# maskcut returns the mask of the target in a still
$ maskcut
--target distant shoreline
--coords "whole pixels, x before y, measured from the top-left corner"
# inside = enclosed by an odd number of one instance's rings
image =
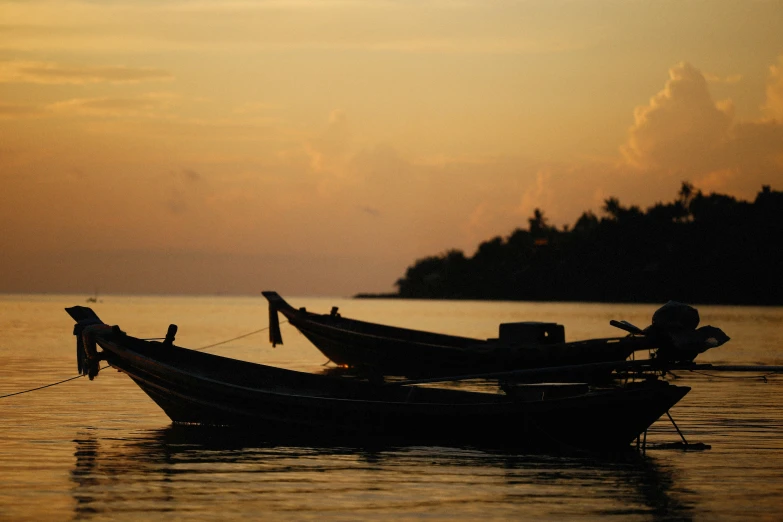
[[[757,307],[782,307],[783,303],[777,303],[746,301],[730,301],[684,300],[673,296],[669,299],[658,300],[654,299],[587,299],[547,298],[527,299],[495,298],[458,297],[445,298],[441,297],[408,297],[392,293],[357,293],[350,298],[355,299],[390,299],[424,301],[469,301],[492,302],[527,302],[550,303],[569,303],[622,304],[657,305],[665,304],[669,300],[682,302],[694,306],[734,306]]]

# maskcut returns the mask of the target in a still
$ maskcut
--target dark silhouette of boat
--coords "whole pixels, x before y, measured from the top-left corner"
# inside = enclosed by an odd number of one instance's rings
[[[322,439],[392,440],[430,442],[439,444],[462,443],[537,447],[562,446],[604,451],[625,448],[691,390],[652,377],[620,386],[598,388],[580,384],[544,384],[514,386],[506,394],[369,382],[293,371],[226,358],[175,346],[176,325],[171,325],[163,342],[139,339],[126,334],[117,326],[105,325],[90,308],[78,306],[66,309],[75,322],[79,370],[93,378],[98,374],[100,360],[128,375],[176,423],[249,427],[257,433],[307,435]]]
[[[697,329],[699,317],[695,308],[672,301],[655,312],[652,325],[644,330],[624,321],[612,321],[611,324],[626,331],[629,336],[565,342],[564,326],[555,323],[525,322],[500,324],[498,338],[484,340],[377,324],[342,317],[334,306],[329,314],[315,314],[303,308],[295,309],[274,291],[261,292],[269,300],[270,340],[273,345],[282,344],[278,316],[279,312],[327,357],[336,364],[383,375],[420,376],[454,375],[548,367],[584,365],[625,360],[635,352],[654,350],[658,359],[673,362],[691,361],[697,354],[726,342],[729,338],[717,328],[706,326]],[[610,372],[589,367],[561,373],[552,377],[556,380],[593,380],[606,377]]]

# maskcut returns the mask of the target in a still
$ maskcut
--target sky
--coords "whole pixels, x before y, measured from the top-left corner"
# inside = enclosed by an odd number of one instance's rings
[[[525,227],[535,208],[541,208],[552,225],[572,225],[583,211],[598,213],[609,196],[643,208],[674,200],[683,180],[701,190],[752,200],[764,184],[783,191],[783,1],[741,0],[270,0],[266,1],[198,0],[0,0],[0,292],[179,294],[254,294],[267,289],[286,295],[349,296],[359,292],[389,292],[415,260],[457,248],[471,256],[481,242]]]

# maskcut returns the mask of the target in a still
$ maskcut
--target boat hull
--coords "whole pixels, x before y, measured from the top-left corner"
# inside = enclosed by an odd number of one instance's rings
[[[261,435],[276,436],[287,433],[321,438],[413,443],[510,445],[529,447],[572,447],[594,450],[614,450],[626,447],[688,392],[689,388],[657,381],[551,399],[544,395],[534,398],[421,387],[383,385],[292,371],[244,362],[126,336],[116,329],[96,333],[96,339],[110,365],[125,373],[160,406],[174,422],[245,427]]]
[[[496,372],[523,369],[622,361],[626,359],[635,351],[649,347],[648,340],[642,337],[599,339],[570,343],[514,345],[496,340],[483,340],[376,324],[342,317],[337,314],[317,314],[292,307],[274,292],[264,292],[270,303],[270,318],[274,323],[278,311],[331,361],[339,365],[382,375],[397,375],[413,377]],[[601,380],[608,372],[591,372],[587,374],[570,372],[559,375],[560,380]],[[281,342],[279,332],[276,338]]]

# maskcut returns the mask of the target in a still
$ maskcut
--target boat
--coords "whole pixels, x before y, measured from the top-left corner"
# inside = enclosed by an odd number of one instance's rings
[[[681,303],[669,302],[656,311],[651,325],[643,330],[625,321],[613,321],[609,323],[627,332],[627,336],[566,342],[564,327],[556,323],[522,322],[500,324],[498,339],[478,339],[390,326],[341,317],[337,306],[327,314],[317,314],[303,308],[295,309],[275,291],[262,291],[269,304],[270,341],[273,345],[282,344],[279,313],[331,361],[340,366],[352,368],[364,373],[397,376],[430,376],[503,371],[530,368],[582,365],[625,360],[637,351],[654,351],[653,357],[670,362],[692,361],[700,352],[722,345],[730,339],[720,329],[709,326],[698,328],[699,318],[697,309]],[[598,380],[606,378],[608,373],[602,370],[587,376],[582,368],[577,375],[562,371],[556,378],[563,380],[583,379]]]
[[[624,385],[600,388],[581,383],[542,383],[511,386],[503,393],[365,381],[301,372],[237,360],[175,346],[176,326],[171,325],[162,341],[134,338],[116,325],[107,325],[88,307],[76,306],[65,309],[75,321],[78,370],[92,379],[98,375],[101,361],[129,376],[175,423],[230,427],[249,430],[258,435],[302,437],[368,443],[416,443],[521,446],[527,448],[550,447],[610,451],[625,449],[689,392],[690,388],[650,377]]]
[[[93,296],[88,297],[86,300],[87,303],[98,303],[99,301],[97,288],[96,288],[94,293]]]

